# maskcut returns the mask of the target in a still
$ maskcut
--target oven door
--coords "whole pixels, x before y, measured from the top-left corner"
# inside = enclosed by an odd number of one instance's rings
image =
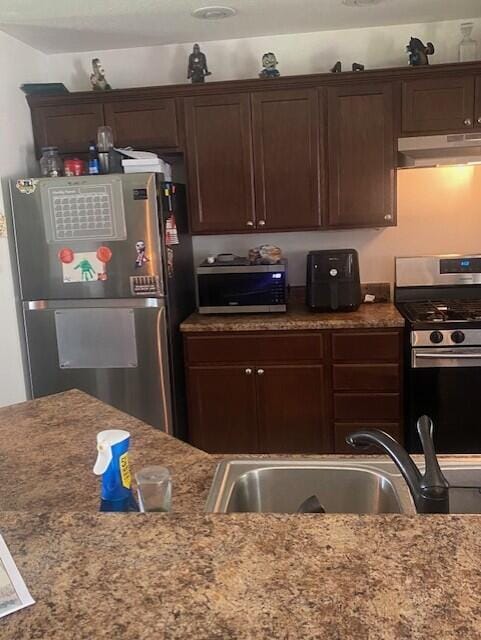
[[[481,391],[481,347],[457,347],[455,348],[426,348],[412,349],[407,391],[408,415],[407,444],[410,452],[422,452],[421,445],[417,434],[416,421],[422,415],[427,413],[434,421],[434,442],[437,453],[481,453],[481,416],[479,398]]]

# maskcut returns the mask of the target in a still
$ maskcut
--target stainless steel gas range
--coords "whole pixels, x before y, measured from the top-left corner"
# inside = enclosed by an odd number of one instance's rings
[[[435,426],[434,440],[437,451],[447,453],[481,453],[481,404],[479,400],[481,392],[481,255],[440,256],[396,258],[396,276],[395,297],[396,305],[407,321],[406,349],[406,414],[407,420],[406,439],[409,450],[413,452],[422,451],[414,423],[420,415],[427,414],[433,418]]]

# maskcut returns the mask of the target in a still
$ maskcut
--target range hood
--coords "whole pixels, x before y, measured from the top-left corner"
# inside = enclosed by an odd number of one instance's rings
[[[402,138],[398,139],[398,168],[429,167],[453,165],[461,165],[481,163],[481,131],[477,133],[455,134]]]

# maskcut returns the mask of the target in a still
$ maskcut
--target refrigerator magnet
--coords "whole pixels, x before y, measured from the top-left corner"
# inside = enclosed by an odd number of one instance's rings
[[[150,261],[146,254],[146,246],[144,241],[138,241],[135,246],[137,255],[135,262],[135,268],[139,268],[143,267],[146,263]]]
[[[65,248],[60,249],[57,255],[58,255],[58,259],[64,264],[69,264],[73,262],[74,258],[74,254],[73,250],[67,247],[63,247]]]
[[[167,265],[168,277],[171,278],[174,276],[174,252],[172,248],[168,247],[167,248]]]
[[[112,252],[110,248],[106,246],[100,246],[97,250],[96,255],[97,259],[104,264],[110,262],[110,261],[112,257]]]
[[[34,179],[30,178],[31,179],[18,179],[16,182],[16,187],[19,192],[23,194],[29,195],[35,192],[38,183],[38,179]]]
[[[179,244],[178,232],[176,224],[175,216],[171,215],[166,221],[165,228],[165,241],[166,245],[170,246]]]

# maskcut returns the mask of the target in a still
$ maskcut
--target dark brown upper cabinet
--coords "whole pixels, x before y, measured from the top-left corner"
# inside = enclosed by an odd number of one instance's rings
[[[394,225],[396,220],[393,90],[391,83],[363,83],[328,88],[328,142],[329,198],[328,227],[365,227]]]
[[[156,148],[154,149],[176,150],[180,147],[175,98],[167,98],[166,99],[136,100],[109,102],[104,105],[105,115],[105,123],[112,127],[116,146],[130,146],[140,149]]]
[[[474,123],[477,128],[481,127],[481,76],[476,77],[475,92],[475,104],[474,119]]]
[[[411,80],[407,80],[402,83],[402,135],[440,133],[454,131],[472,130],[475,117],[474,104],[475,80],[473,76],[457,76]],[[478,110],[481,117],[480,104]]]
[[[47,146],[58,146],[60,153],[78,153],[87,152],[89,141],[97,139],[97,128],[104,124],[103,104],[94,103],[83,104],[54,105],[36,108],[32,113],[32,118],[37,152],[38,156],[42,147]]]
[[[265,91],[252,94],[252,110],[255,190],[256,200],[256,227],[259,231],[314,229],[321,225],[319,162],[320,152],[319,129],[319,104],[317,91],[312,89]]]
[[[222,95],[190,97],[184,100],[186,131],[186,150],[190,200],[191,229],[192,233],[203,233],[236,232],[252,230],[255,226],[253,175],[252,162],[252,138],[249,94],[228,94]]]

